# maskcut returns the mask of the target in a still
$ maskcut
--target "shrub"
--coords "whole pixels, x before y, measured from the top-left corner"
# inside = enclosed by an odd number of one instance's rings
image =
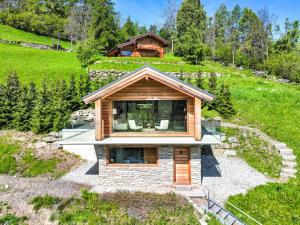
[[[0,217],[0,224],[7,225],[15,225],[24,224],[23,222],[28,219],[25,217],[18,217],[13,214],[7,214],[5,215]]]
[[[265,63],[265,66],[269,74],[273,75],[279,78],[289,79],[289,80],[297,82],[300,82],[300,56],[296,53],[289,53],[285,54],[275,54],[270,57]]]
[[[59,198],[48,195],[44,195],[46,196],[36,196],[35,199],[34,197],[30,203],[33,204],[33,208],[36,210],[38,210],[42,208],[51,208],[55,205],[59,203],[62,200]]]

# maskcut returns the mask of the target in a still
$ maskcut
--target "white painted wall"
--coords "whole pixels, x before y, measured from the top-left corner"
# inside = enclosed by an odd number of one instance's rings
[[[95,146],[93,145],[63,145],[63,149],[68,152],[78,155],[83,159],[85,159],[91,161],[97,161],[97,155],[95,150]]]

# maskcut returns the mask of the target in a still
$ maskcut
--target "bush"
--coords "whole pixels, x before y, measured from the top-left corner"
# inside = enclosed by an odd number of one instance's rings
[[[59,198],[48,195],[44,195],[46,196],[38,196],[32,199],[32,201],[30,203],[34,205],[33,208],[36,210],[38,210],[42,208],[51,208],[55,205],[59,203],[62,200]]]
[[[269,74],[273,75],[279,78],[289,79],[289,80],[300,83],[300,56],[296,53],[288,53],[286,54],[275,54],[270,57],[265,63],[265,66]]]

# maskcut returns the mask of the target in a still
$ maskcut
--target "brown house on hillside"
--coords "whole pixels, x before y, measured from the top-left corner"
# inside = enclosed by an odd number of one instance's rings
[[[168,46],[169,42],[161,37],[154,33],[149,32],[147,33],[142,35],[136,36],[119,45],[115,48],[111,50],[106,53],[106,56],[115,57],[119,56],[136,57],[158,57],[163,58],[164,56],[164,48]]]

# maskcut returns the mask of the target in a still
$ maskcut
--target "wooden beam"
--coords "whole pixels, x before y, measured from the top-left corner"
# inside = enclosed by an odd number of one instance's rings
[[[102,140],[103,137],[102,132],[102,108],[101,99],[99,99],[95,101],[95,132],[96,130],[95,135],[95,139],[98,141]]]
[[[201,139],[201,99],[197,98],[195,98],[194,111],[195,115],[194,116],[194,120],[195,124],[194,129],[195,129],[194,136],[195,140],[200,141]]]

